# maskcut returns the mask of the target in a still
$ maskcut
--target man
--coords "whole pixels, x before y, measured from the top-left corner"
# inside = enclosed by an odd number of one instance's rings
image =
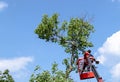
[[[85,68],[87,68],[87,71],[90,71],[90,66],[89,65],[90,65],[89,59],[91,60],[91,63],[96,62],[96,64],[99,64],[99,61],[96,61],[93,55],[91,54],[91,50],[88,50],[84,52],[84,57],[83,58],[80,58],[77,60],[76,65],[80,64],[80,65],[83,65],[79,67],[82,67],[82,73],[85,70]],[[81,62],[79,63],[79,61]],[[83,62],[83,64],[81,64]],[[90,58],[88,59],[88,58]],[[83,67],[82,66],[83,66]],[[78,68],[79,69],[79,68]],[[80,70],[79,71],[80,71]]]
[[[88,59],[88,57],[91,61],[91,63],[96,62],[95,58],[94,57],[91,53],[91,50],[86,50],[88,51],[84,52],[84,61],[83,72],[87,66],[87,69],[89,72],[90,68],[89,63],[90,63]]]

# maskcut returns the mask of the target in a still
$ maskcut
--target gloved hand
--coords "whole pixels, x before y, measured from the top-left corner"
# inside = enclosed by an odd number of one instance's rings
[[[98,63],[99,65],[99,61],[95,61],[97,65]]]

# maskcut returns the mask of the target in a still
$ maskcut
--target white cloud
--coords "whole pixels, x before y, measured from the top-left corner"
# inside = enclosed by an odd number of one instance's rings
[[[112,68],[111,72],[113,77],[115,78],[119,78],[120,76],[120,63],[117,64]]]
[[[30,79],[26,79],[26,78],[30,77],[31,73],[31,72],[28,67],[29,66],[30,66],[33,61],[33,57],[16,57],[18,58],[6,59],[0,59],[0,71],[5,71],[3,70],[9,69],[10,73],[16,82],[17,81],[21,82],[25,81],[25,78],[26,80],[26,82]]]
[[[104,44],[102,45],[102,47],[99,48],[97,52],[97,54],[100,54],[99,58],[102,59],[101,61],[104,63],[105,63],[105,60],[107,62],[107,60],[112,58],[117,58],[118,59],[118,56],[120,58],[120,31],[117,32],[113,34],[113,35],[107,38],[107,40],[104,42]],[[102,58],[101,57],[102,57]],[[118,60],[117,61],[118,61]]]
[[[119,80],[114,82],[120,82],[120,77],[119,79],[120,73],[120,69],[119,71],[120,67],[120,62],[119,64],[120,60],[119,61],[120,57],[120,31],[119,31],[115,33],[109,37],[107,39],[101,47],[97,50],[96,54],[99,54],[99,57],[98,58],[102,64],[108,68],[110,68],[109,72],[110,72],[113,79],[117,79]]]
[[[33,62],[33,58],[31,57],[18,57],[20,58],[8,59],[0,59],[0,70],[3,71],[6,69],[9,69],[11,71],[9,72],[14,72],[19,71],[26,68],[27,65],[31,62]]]
[[[0,11],[6,8],[7,6],[8,8],[8,4],[2,1],[0,1]]]

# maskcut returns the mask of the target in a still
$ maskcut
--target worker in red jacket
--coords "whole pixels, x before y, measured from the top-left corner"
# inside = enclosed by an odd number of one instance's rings
[[[89,63],[88,60],[88,56],[89,57],[92,63],[96,61],[94,57],[91,53],[91,50],[86,50],[88,51],[84,52],[84,61],[83,72]],[[89,67],[88,68],[89,70]]]

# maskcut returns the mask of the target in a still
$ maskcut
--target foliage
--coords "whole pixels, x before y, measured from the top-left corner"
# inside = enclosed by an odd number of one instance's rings
[[[36,66],[36,70],[35,68],[33,75],[32,73],[31,78],[29,82],[73,82],[73,81],[70,77],[66,78],[66,74],[62,71],[58,69],[58,64],[54,63],[52,66],[52,67],[51,71],[46,71],[48,70],[40,72],[40,67],[38,66]]]
[[[76,69],[76,60],[77,60],[79,56],[78,55],[82,53],[86,48],[91,47],[94,45],[89,41],[89,37],[92,32],[94,32],[94,28],[93,25],[92,25],[86,20],[82,18],[71,18],[69,22],[65,21],[60,24],[59,19],[58,21],[58,17],[59,15],[57,14],[53,14],[50,18],[48,15],[44,15],[41,21],[41,22],[35,30],[35,32],[38,36],[39,38],[44,40],[48,42],[58,43],[60,45],[65,48],[65,52],[72,55],[70,55],[70,61],[69,59],[65,59],[63,62],[66,66],[66,74],[70,75],[69,74],[70,72]]]
[[[55,14],[50,18],[49,19],[48,15],[44,15],[40,25],[38,27],[35,31],[36,35],[37,33],[40,39],[46,39],[44,40],[49,41],[56,42],[57,38],[56,36],[58,32],[57,33],[58,25],[57,27],[58,22],[57,18],[58,20],[58,16],[59,15]]]
[[[13,78],[12,77],[9,73],[9,70],[6,70],[3,72],[0,71],[0,82],[14,82]]]

